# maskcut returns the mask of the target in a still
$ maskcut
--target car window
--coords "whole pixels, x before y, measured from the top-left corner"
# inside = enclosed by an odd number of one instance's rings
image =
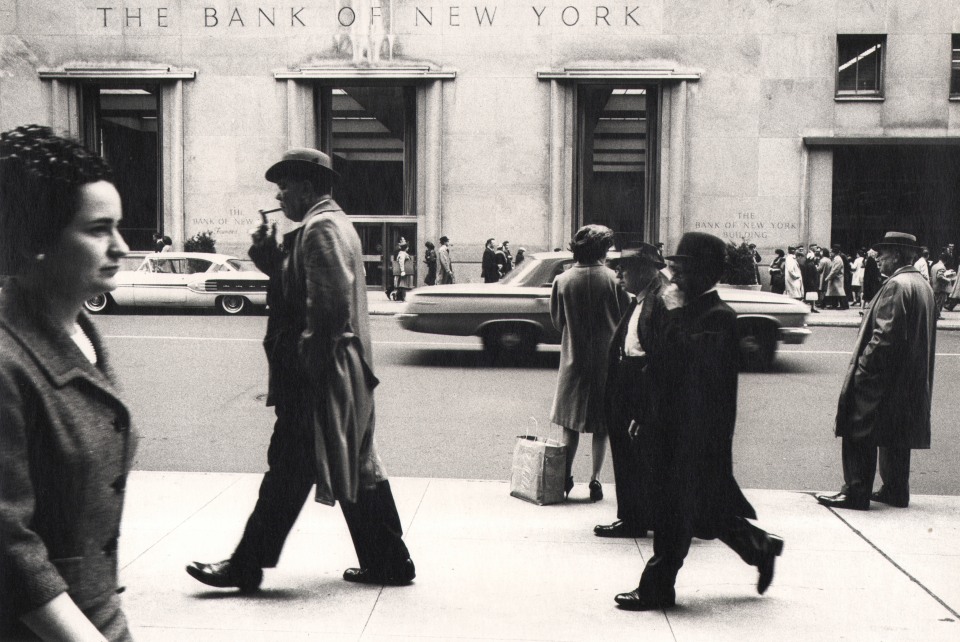
[[[255,265],[252,260],[244,259],[230,259],[225,262],[228,265],[236,271],[245,272],[261,272]]]
[[[212,264],[212,262],[208,260],[191,258],[181,260],[181,274],[193,274],[206,272]]]
[[[147,259],[141,264],[137,270],[137,272],[153,272],[154,268],[153,261]]]
[[[174,260],[166,259],[151,260],[152,266],[152,272],[159,273],[176,273],[177,271]]]

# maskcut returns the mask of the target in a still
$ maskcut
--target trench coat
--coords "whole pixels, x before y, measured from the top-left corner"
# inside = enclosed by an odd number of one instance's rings
[[[18,618],[65,592],[109,640],[130,639],[119,601],[117,547],[127,477],[136,447],[128,409],[120,397],[102,341],[85,312],[77,320],[96,350],[98,365],[92,365],[66,333],[44,317],[15,278],[7,281],[0,296],[0,639],[25,632]]]
[[[641,423],[639,449],[648,463],[653,482],[646,491],[653,493],[646,499],[652,507],[652,528],[667,524],[695,537],[709,539],[720,536],[728,526],[731,515],[755,519],[755,511],[743,494],[733,475],[732,451],[738,392],[738,341],[735,312],[721,300],[715,289],[677,309],[668,311],[660,298],[652,313],[653,336],[648,349],[650,379],[655,385],[655,415]]]
[[[450,284],[454,283],[454,276],[449,247],[446,245],[441,245],[437,252],[437,261],[438,265],[437,284]]]
[[[935,354],[936,314],[932,289],[916,267],[908,266],[899,269],[882,285],[861,325],[841,391],[836,418],[835,432],[838,437],[865,440],[876,446],[926,449],[930,447],[931,431],[931,404]]]
[[[840,255],[836,255],[825,268],[824,286],[825,290],[825,296],[834,297],[841,297],[845,296],[844,281],[844,274],[845,272],[843,260]]]
[[[325,198],[308,210],[301,227],[283,236],[282,248],[255,246],[249,252],[257,266],[272,277],[267,291],[271,310],[264,342],[270,373],[267,405],[283,405],[303,416],[313,426],[316,460],[316,501],[331,506],[338,500],[356,503],[359,487],[369,487],[387,478],[374,444],[374,389],[379,382],[373,373],[367,297],[360,241],[352,224],[333,199]]]
[[[559,377],[551,414],[551,422],[577,432],[605,432],[604,391],[608,365],[610,343],[619,322],[630,302],[628,294],[619,286],[615,273],[600,263],[585,265],[577,263],[554,280],[550,299],[553,324],[562,335]]]
[[[795,256],[791,255],[787,255],[785,259],[784,268],[785,287],[784,294],[795,299],[800,299],[804,298],[803,276],[801,268]]]

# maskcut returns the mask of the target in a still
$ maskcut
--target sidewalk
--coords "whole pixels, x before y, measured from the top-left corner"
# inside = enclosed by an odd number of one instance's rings
[[[592,535],[593,524],[611,522],[615,513],[614,487],[606,487],[607,500],[588,503],[586,485],[578,485],[567,504],[541,507],[510,497],[507,482],[398,478],[391,480],[418,575],[412,586],[385,588],[344,583],[341,571],[357,562],[340,511],[309,502],[288,541],[278,568],[267,570],[261,591],[250,596],[203,587],[183,571],[191,560],[216,561],[230,555],[256,498],[259,474],[134,472],[130,480],[120,549],[124,607],[137,641],[200,640],[206,642],[296,640],[354,641],[455,640],[680,640],[960,640],[960,497],[915,496],[908,510],[876,504],[870,512],[830,511],[804,492],[747,490],[764,526],[787,541],[772,586],[764,597],[755,593],[757,574],[721,543],[696,540],[677,583],[677,609],[639,613],[617,610],[612,597],[636,586],[644,561],[652,554],[652,540],[602,540]]]
[[[862,318],[859,313],[859,308],[851,308],[845,311],[833,310],[822,310],[818,313],[808,315],[807,324],[811,327],[823,326],[842,327],[859,327]],[[383,290],[368,291],[368,299],[369,313],[375,315],[394,315],[401,311],[403,303],[388,300]],[[960,306],[953,312],[943,310],[943,320],[938,322],[938,330],[960,330]]]

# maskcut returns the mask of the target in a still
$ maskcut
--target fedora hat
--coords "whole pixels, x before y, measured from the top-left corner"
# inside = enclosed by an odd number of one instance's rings
[[[686,232],[681,238],[675,254],[667,257],[667,260],[676,261],[688,261],[700,267],[717,270],[722,270],[726,262],[726,243],[718,237],[702,232]]]
[[[340,175],[333,169],[332,159],[327,154],[311,148],[292,148],[283,153],[281,160],[272,165],[266,172],[265,177],[269,182],[275,183],[285,176],[294,173],[302,174],[306,172],[325,170],[335,177]]]
[[[872,249],[876,250],[881,247],[886,246],[900,246],[918,250],[917,240],[915,236],[907,233],[892,231],[888,231],[883,238],[883,240],[873,245]]]
[[[621,251],[619,260],[621,263],[627,261],[646,262],[655,266],[659,269],[665,267],[665,263],[657,247],[644,242],[639,242],[636,247],[625,248]]]

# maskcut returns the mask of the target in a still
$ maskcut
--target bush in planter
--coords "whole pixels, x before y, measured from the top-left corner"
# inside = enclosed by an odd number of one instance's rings
[[[756,266],[753,249],[752,251],[744,240],[738,245],[731,242],[727,244],[727,263],[725,275],[720,282],[732,285],[756,285]]]
[[[212,231],[208,230],[196,234],[184,242],[184,250],[188,252],[196,252],[215,253],[215,240]]]

